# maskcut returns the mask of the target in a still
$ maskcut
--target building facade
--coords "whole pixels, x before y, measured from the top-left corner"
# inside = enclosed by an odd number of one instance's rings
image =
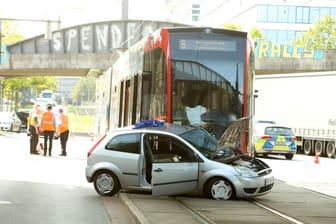
[[[250,31],[251,27],[255,27],[262,31],[266,40],[269,41],[282,44],[292,44],[293,40],[301,36],[313,24],[319,19],[323,19],[325,15],[329,15],[336,19],[336,0],[280,0],[276,1],[272,0],[236,0],[216,1],[194,0],[172,0],[167,2],[166,15],[170,15],[166,19],[175,22],[183,23],[200,26],[221,27],[228,23],[239,24],[244,31]]]

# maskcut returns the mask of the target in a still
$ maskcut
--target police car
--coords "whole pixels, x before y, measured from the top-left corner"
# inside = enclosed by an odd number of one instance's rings
[[[253,144],[254,152],[256,156],[266,156],[270,154],[277,155],[284,155],[287,160],[291,160],[294,156],[297,150],[296,138],[291,128],[284,126],[278,125],[274,122],[254,122],[253,127]]]

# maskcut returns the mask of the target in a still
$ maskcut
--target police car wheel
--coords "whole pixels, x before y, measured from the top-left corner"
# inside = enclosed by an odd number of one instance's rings
[[[294,156],[294,154],[286,154],[285,156],[286,160],[291,160]]]

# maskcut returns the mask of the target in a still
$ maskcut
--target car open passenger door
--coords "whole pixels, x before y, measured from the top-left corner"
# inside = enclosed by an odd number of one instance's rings
[[[194,152],[184,144],[178,140],[167,136],[154,134],[156,135],[147,135],[145,139],[146,143],[146,149],[150,150],[153,156],[152,169],[152,180],[151,182],[153,195],[170,195],[184,193],[192,191],[196,189],[198,181],[198,172],[199,168],[198,159]]]

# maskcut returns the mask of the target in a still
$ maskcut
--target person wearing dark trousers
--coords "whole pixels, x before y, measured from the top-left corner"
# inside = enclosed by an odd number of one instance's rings
[[[60,137],[60,140],[62,152],[61,152],[60,156],[67,156],[67,154],[66,147],[69,135],[69,122],[68,115],[64,114],[64,112],[62,108],[59,109],[60,119],[58,127],[58,133]]]
[[[30,154],[37,154],[37,150],[36,150],[38,143],[38,138],[39,138],[37,130],[34,124],[34,121],[32,121],[30,124],[29,128],[30,138]],[[32,117],[31,120],[33,120],[33,119]]]
[[[29,123],[30,142],[30,154],[38,154],[37,147],[39,139],[39,127],[41,115],[41,109],[37,107],[30,115],[29,119],[27,123]]]
[[[54,134],[56,130],[56,122],[55,115],[52,111],[52,105],[48,105],[47,107],[47,111],[45,111],[42,115],[41,123],[40,126],[43,132],[44,136],[44,156],[46,156],[47,152],[50,157],[52,153],[52,145]],[[48,142],[49,140],[49,144],[48,146]]]

